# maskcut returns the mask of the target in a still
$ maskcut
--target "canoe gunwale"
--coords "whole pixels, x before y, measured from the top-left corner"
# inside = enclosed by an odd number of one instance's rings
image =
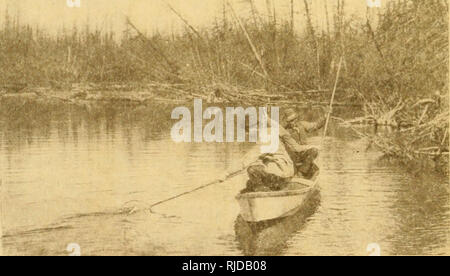
[[[299,178],[294,178],[289,182],[293,183],[302,184],[301,188],[279,191],[255,192],[238,194],[236,198],[241,208],[240,216],[247,222],[255,223],[272,220],[292,215],[298,211],[318,185],[319,181],[320,170],[319,169],[311,179]]]
[[[317,184],[319,180],[318,175],[319,177],[319,171],[313,178],[313,180],[309,180],[301,178],[297,178],[292,181],[293,182],[297,182],[297,183],[305,185],[305,188],[294,190],[275,191],[267,192],[253,192],[249,193],[239,194],[236,197],[237,200],[242,199],[260,198],[271,197],[284,197],[301,195],[310,192],[313,187]]]
[[[254,192],[250,193],[240,194],[236,196],[236,199],[259,198],[270,197],[279,197],[294,196],[304,194],[310,191],[311,187],[307,187],[300,190],[281,191],[269,192]]]

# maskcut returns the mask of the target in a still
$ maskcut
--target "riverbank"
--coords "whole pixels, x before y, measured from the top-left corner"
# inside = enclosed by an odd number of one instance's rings
[[[154,89],[149,85],[141,85],[129,84],[125,85],[117,84],[71,84],[66,87],[55,88],[51,87],[26,87],[17,91],[10,89],[6,89],[0,90],[0,97],[3,99],[30,99],[40,101],[59,102],[78,105],[82,105],[91,102],[112,102],[116,101],[126,103],[139,103],[144,104],[149,101],[155,102],[159,101],[170,102],[184,102],[188,100],[186,96],[180,97],[179,95],[166,93],[160,85],[158,89]]]
[[[287,106],[296,106],[298,107],[316,105],[329,105],[329,98],[332,90],[324,89],[319,90],[297,91],[292,90],[274,93],[263,89],[253,89],[217,83],[212,83],[201,86],[190,84],[176,84],[152,82],[145,83],[86,83],[82,84],[78,83],[61,85],[56,87],[49,86],[45,87],[22,87],[18,88],[14,85],[7,85],[2,89],[0,86],[0,97],[5,98],[30,98],[54,101],[59,101],[77,104],[81,104],[86,101],[115,101],[141,103],[152,102],[181,103],[186,103],[196,99],[202,99],[208,103],[249,105],[256,104]],[[340,95],[348,91],[339,88],[338,94],[338,98],[341,98],[341,102],[335,101],[333,105],[341,107],[357,107],[362,108],[363,104],[357,101],[353,101],[347,97],[340,97]]]

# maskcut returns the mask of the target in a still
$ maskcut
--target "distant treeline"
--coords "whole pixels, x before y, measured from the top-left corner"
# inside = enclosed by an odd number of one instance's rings
[[[446,0],[408,0],[393,2],[374,18],[363,23],[347,19],[344,14],[345,0],[338,1],[338,9],[329,13],[328,27],[324,30],[314,27],[307,0],[299,1],[306,10],[307,26],[301,35],[293,31],[292,21],[275,16],[263,17],[250,4],[251,18],[237,18],[231,6],[225,6],[223,18],[218,18],[211,28],[197,29],[186,22],[186,31],[180,34],[143,34],[130,23],[119,40],[117,34],[93,29],[88,26],[62,30],[55,37],[36,27],[20,24],[19,16],[12,17],[6,12],[0,32],[1,83],[22,82],[33,85],[45,85],[53,82],[112,82],[149,81],[203,83],[215,82],[251,88],[263,88],[273,90],[307,90],[328,87],[334,82],[337,61],[343,54],[344,62],[341,86],[353,88],[366,97],[402,94],[423,96],[428,91],[432,93],[445,88],[448,68],[448,17]]]

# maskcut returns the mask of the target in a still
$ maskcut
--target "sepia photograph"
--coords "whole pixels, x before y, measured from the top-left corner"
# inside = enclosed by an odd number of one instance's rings
[[[0,0],[0,256],[233,256],[258,258],[216,262],[187,259],[173,267],[181,271],[263,271],[271,269],[270,256],[450,256],[449,101],[449,0]]]

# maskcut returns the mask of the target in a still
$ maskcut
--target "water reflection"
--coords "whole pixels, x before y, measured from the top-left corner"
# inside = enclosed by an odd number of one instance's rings
[[[419,173],[390,162],[379,161],[381,154],[371,147],[369,141],[360,138],[348,129],[331,125],[329,136],[323,142],[320,136],[309,139],[311,144],[322,145],[320,160],[321,170],[321,192],[304,208],[294,216],[269,223],[254,225],[246,223],[238,217],[239,207],[234,198],[248,179],[243,175],[161,206],[156,210],[168,216],[156,216],[145,213],[125,214],[121,212],[128,202],[137,203],[140,210],[152,203],[209,182],[240,162],[252,144],[174,144],[167,135],[171,126],[170,113],[173,107],[159,104],[137,105],[130,103],[90,103],[75,105],[57,101],[49,103],[4,98],[0,102],[0,155],[3,252],[10,255],[51,254],[64,255],[68,243],[79,242],[85,255],[112,254],[183,255],[365,255],[367,243],[377,242],[382,246],[382,255],[443,254],[450,252],[450,203],[448,179],[433,175],[429,170]]]
[[[435,250],[448,242],[448,229],[450,229],[449,218],[449,195],[443,178],[430,174],[425,175],[419,174],[416,178],[403,181],[402,186],[398,187],[395,192],[395,196],[390,209],[397,223],[395,230],[392,234],[392,254],[397,255],[425,255],[429,252]]]

